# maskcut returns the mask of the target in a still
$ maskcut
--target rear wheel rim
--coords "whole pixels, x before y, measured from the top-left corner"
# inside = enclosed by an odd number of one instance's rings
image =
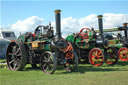
[[[20,67],[22,59],[22,54],[21,49],[18,44],[14,43],[16,44],[12,44],[10,47],[11,50],[7,52],[7,62],[10,70],[18,70],[19,66]]]
[[[109,65],[114,64],[117,62],[118,62],[118,54],[116,49],[112,47],[110,47],[106,49],[106,54],[108,57],[109,58],[105,59],[106,63],[111,64]]]
[[[128,49],[126,48],[121,48],[121,50],[120,48],[118,52],[120,60],[125,61],[127,61],[128,59]]]
[[[91,50],[89,54],[89,59],[91,64],[95,66],[101,66],[102,65],[104,61],[104,57],[103,53],[100,49],[96,48],[95,48]]]

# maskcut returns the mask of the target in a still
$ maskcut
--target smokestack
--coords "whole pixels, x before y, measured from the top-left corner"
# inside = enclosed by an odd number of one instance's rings
[[[128,38],[128,29],[127,25],[128,23],[123,23],[124,30],[125,38]]]
[[[98,17],[98,21],[99,29],[99,33],[103,38],[103,24],[102,17],[104,16],[101,15],[96,16]]]
[[[60,16],[61,18],[60,12],[61,14],[61,10],[58,10],[58,9],[54,11],[55,13],[56,26],[56,37],[60,39],[61,37],[61,20]]]

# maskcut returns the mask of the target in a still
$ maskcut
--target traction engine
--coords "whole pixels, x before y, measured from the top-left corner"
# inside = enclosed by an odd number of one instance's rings
[[[54,33],[53,26],[52,28],[50,23],[48,26],[43,26],[41,25],[36,28],[34,33],[28,32],[24,34],[20,35],[16,41],[10,43],[8,47],[6,57],[7,63],[9,70],[14,70],[18,71],[23,70],[26,64],[31,64],[33,68],[37,68],[38,67],[37,64],[40,64],[40,67],[42,71],[48,74],[50,74],[54,73],[57,67],[57,65],[63,65],[67,72],[68,71],[74,71],[76,68],[78,64],[78,57],[74,51],[73,47],[70,42],[62,38],[61,33],[60,15],[61,10],[55,10],[56,22],[56,35],[54,35]]]
[[[118,28],[119,31],[124,31],[124,35],[126,36],[121,36],[119,37],[120,41],[123,45],[122,48],[120,48],[118,52],[119,56],[119,58],[123,61],[128,61],[128,25],[127,27],[128,23],[124,23],[123,26]]]
[[[99,28],[99,35],[97,35],[96,30],[95,32],[94,28],[90,29],[89,28],[85,28],[81,29],[79,33],[73,33],[73,34],[68,36],[67,38],[66,36],[66,40],[68,40],[74,47],[74,49],[77,54],[79,58],[80,63],[89,63],[89,61],[92,65],[97,66],[101,66],[104,62],[104,61],[109,64],[111,65],[115,64],[118,60],[118,52],[116,48],[112,46],[109,45],[109,39],[105,39],[104,37],[103,28],[102,15],[100,15],[98,16]]]

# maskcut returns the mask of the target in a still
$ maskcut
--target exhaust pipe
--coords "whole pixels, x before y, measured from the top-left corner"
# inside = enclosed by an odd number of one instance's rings
[[[67,43],[65,39],[62,38],[61,33],[61,13],[60,15],[61,11],[62,10],[58,10],[58,9],[54,11],[55,13],[56,29],[56,35],[52,42],[51,47],[53,51],[57,51],[60,50],[61,51],[65,48],[66,48]]]
[[[127,25],[128,23],[123,23],[124,30],[125,38],[128,38],[128,26]]]
[[[97,42],[96,40],[98,46],[101,47],[108,46],[108,40],[104,40],[103,31],[103,24],[102,17],[104,16],[100,15],[99,15],[97,16],[98,20],[99,32],[100,37],[102,37],[98,40],[97,38]]]
[[[56,26],[56,38],[60,39],[61,37],[62,39],[61,34],[61,20],[60,16],[61,18],[60,12],[61,14],[61,10],[58,10],[58,9],[54,11],[55,13]]]
[[[98,17],[98,23],[99,29],[99,33],[103,39],[103,24],[102,17],[104,16],[101,15],[96,16]]]

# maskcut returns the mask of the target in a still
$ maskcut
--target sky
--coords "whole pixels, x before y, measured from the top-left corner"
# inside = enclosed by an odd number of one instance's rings
[[[105,16],[104,18],[105,28],[109,28],[121,25],[124,22],[128,22],[128,0],[1,0],[0,5],[1,6],[0,9],[0,27],[5,28],[12,29],[10,30],[20,29],[16,31],[18,35],[19,30],[20,31],[23,32],[27,31],[31,31],[34,30],[35,27],[40,24],[48,24],[48,23],[50,20],[53,24],[53,26],[55,22],[54,11],[56,9],[61,9],[62,11],[61,15],[62,19],[62,32],[63,30],[65,34],[68,32],[74,30],[72,29],[76,29],[76,30],[72,32],[76,32],[78,31],[83,27],[87,25],[87,27],[93,27],[97,28],[97,20],[96,16],[100,14],[104,15]],[[67,30],[65,32],[65,29],[69,29]]]

